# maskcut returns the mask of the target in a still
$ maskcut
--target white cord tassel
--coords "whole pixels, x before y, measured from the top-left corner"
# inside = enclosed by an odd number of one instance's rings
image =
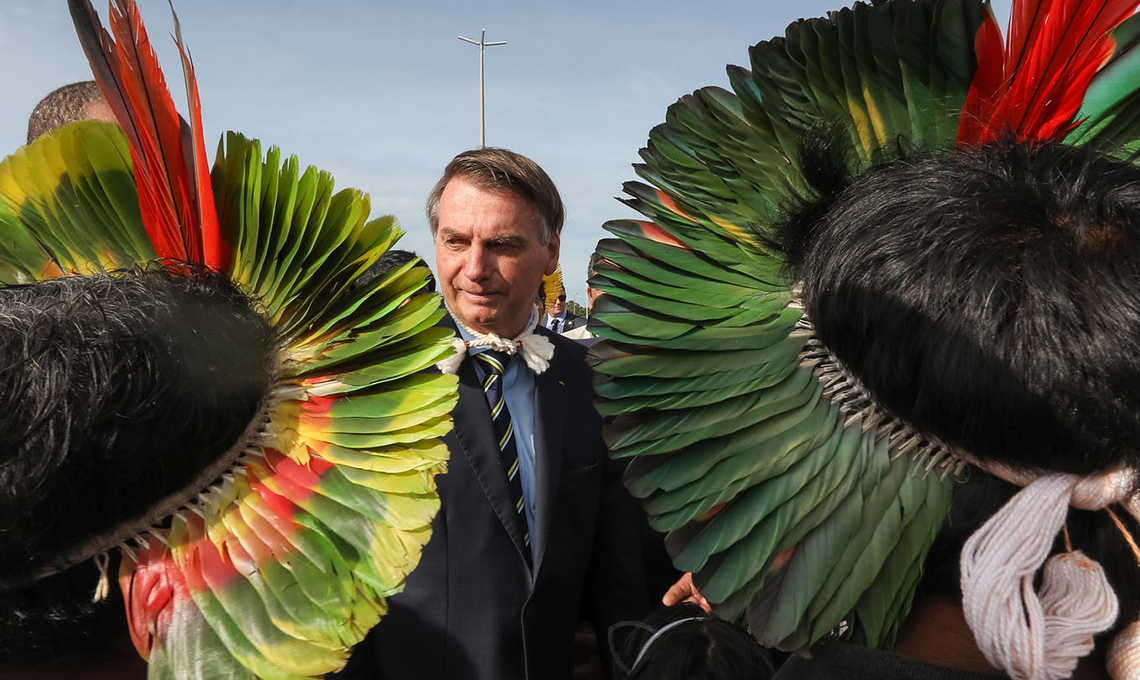
[[[1058,680],[1069,677],[1080,658],[1091,649],[1091,636],[1111,627],[1119,610],[1116,598],[1099,564],[1079,553],[1063,555],[1051,561],[1040,596],[1033,589],[1033,576],[1044,562],[1065,519],[1069,505],[1076,493],[1082,506],[1098,505],[1089,490],[1092,485],[1074,475],[1044,474],[1020,491],[966,541],[961,556],[961,581],[964,613],[979,647],[990,663],[1005,670],[1014,680]],[[1114,502],[1107,492],[1104,502]]]
[[[455,375],[466,356],[467,344],[460,338],[456,338],[452,340],[452,345],[455,351],[453,354],[438,362],[437,367],[445,374]]]
[[[92,602],[99,602],[107,598],[110,593],[110,586],[108,572],[110,557],[106,552],[99,555],[95,556],[94,561],[99,571],[99,578]]]
[[[1140,678],[1140,620],[1128,626],[1114,638],[1107,655],[1106,668],[1111,678],[1115,680],[1135,680]]]
[[[1101,565],[1080,551],[1075,551],[1052,556],[1045,565],[1041,590],[1039,595],[1045,616],[1045,663],[1047,669],[1055,669],[1062,673],[1061,677],[1070,677],[1080,659],[1090,653],[1094,647],[1093,635],[1113,627],[1119,612],[1119,604]]]
[[[470,341],[465,341],[460,338],[451,341],[456,353],[437,363],[437,367],[445,374],[456,374],[470,347],[488,347],[493,350],[503,352],[509,355],[519,354],[535,374],[540,375],[547,370],[554,353],[554,345],[544,336],[534,333],[539,318],[533,314],[530,322],[523,332],[512,339],[505,339],[495,333],[483,334],[468,327],[456,318],[455,322],[464,331],[474,338]]]
[[[553,356],[555,348],[548,338],[542,335],[533,333],[518,340],[521,356],[536,375],[540,375],[546,371]]]

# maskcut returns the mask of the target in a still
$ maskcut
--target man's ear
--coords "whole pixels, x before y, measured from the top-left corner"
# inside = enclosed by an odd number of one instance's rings
[[[544,275],[552,275],[556,270],[558,266],[560,250],[560,232],[555,232],[551,236],[547,245],[549,260],[544,271]]]

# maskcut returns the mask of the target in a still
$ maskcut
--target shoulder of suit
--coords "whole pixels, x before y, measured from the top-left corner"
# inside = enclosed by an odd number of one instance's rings
[[[594,338],[594,334],[590,332],[588,326],[584,324],[580,324],[561,334],[564,338],[579,341]]]
[[[549,339],[555,347],[555,352],[554,361],[559,362],[564,358],[573,361],[585,364],[586,349],[579,343],[571,339],[566,338],[561,335],[552,332],[545,328],[536,328],[535,332],[540,333]]]

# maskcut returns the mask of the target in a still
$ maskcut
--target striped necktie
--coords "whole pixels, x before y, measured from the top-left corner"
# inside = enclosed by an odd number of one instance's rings
[[[514,502],[520,529],[525,545],[529,546],[530,540],[525,511],[518,456],[511,416],[505,400],[503,385],[503,375],[511,356],[505,353],[496,351],[485,351],[472,356],[481,363],[487,371],[483,381],[483,389],[490,407],[493,426],[500,450],[502,463],[507,474],[509,491]],[[525,553],[529,564],[530,554],[528,549]]]

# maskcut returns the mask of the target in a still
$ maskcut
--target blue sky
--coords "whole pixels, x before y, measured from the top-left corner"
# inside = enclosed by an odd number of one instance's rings
[[[371,194],[373,214],[395,214],[408,234],[400,246],[420,253],[435,269],[431,243],[422,202],[447,161],[457,152],[478,145],[478,48],[457,40],[458,35],[508,41],[486,51],[487,143],[520,151],[538,161],[558,184],[568,208],[561,259],[570,298],[585,302],[585,266],[606,220],[634,215],[616,200],[650,128],[663,121],[666,108],[679,97],[707,84],[727,86],[726,63],[747,65],[749,45],[778,34],[795,18],[820,15],[843,4],[841,0],[704,0],[624,0],[567,2],[386,0],[174,0],[198,75],[209,155],[223,130],[238,130],[332,173],[341,187],[356,187]],[[27,116],[37,101],[57,85],[91,78],[63,0],[4,0],[0,15],[0,63],[5,64],[5,95],[0,103],[0,150],[13,151],[25,141]],[[166,0],[139,0],[141,11],[180,108],[181,70],[170,37],[172,22]],[[1006,2],[996,12],[1004,24]],[[95,6],[106,17],[105,1]]]

